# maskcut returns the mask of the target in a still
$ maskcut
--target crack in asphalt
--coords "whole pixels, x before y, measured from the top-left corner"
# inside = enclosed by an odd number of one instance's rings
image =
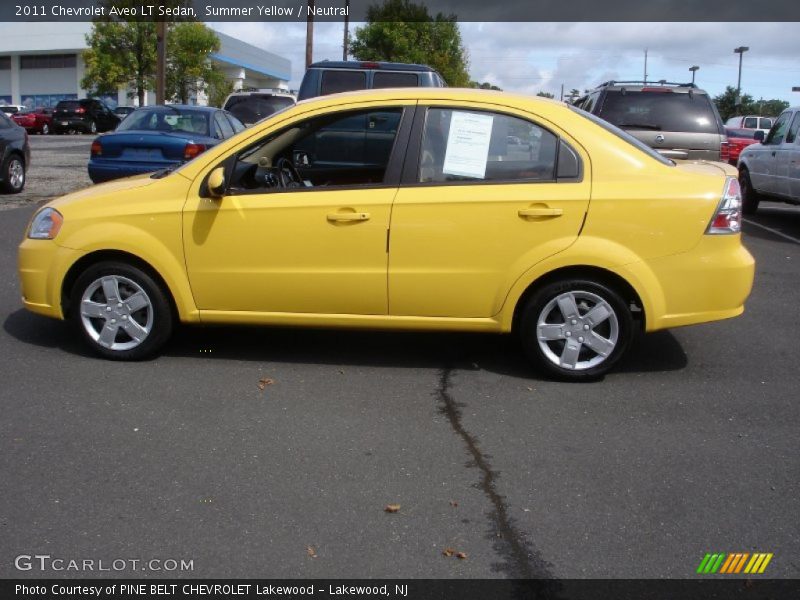
[[[505,564],[499,565],[498,570],[505,571],[510,577],[526,579],[553,579],[548,565],[514,524],[504,497],[497,492],[496,487],[498,473],[494,471],[485,454],[481,451],[477,438],[464,427],[460,406],[451,394],[453,367],[445,367],[439,371],[439,382],[435,393],[441,402],[440,412],[447,417],[453,430],[462,440],[472,458],[474,466],[478,468],[481,474],[481,478],[477,486],[489,500],[492,506],[492,516],[494,531],[490,533],[494,548],[505,560]]]

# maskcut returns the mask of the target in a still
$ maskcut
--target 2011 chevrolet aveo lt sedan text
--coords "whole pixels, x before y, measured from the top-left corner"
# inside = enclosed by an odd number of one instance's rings
[[[753,282],[754,260],[740,242],[740,193],[734,168],[717,162],[671,162],[605,121],[557,101],[484,91],[418,88],[347,93],[301,102],[255,125],[176,169],[103,184],[55,199],[37,212],[20,247],[19,268],[25,307],[39,314],[73,320],[86,341],[101,355],[113,359],[140,359],[154,354],[168,339],[176,323],[233,323],[517,333],[530,360],[548,375],[573,380],[594,378],[608,371],[623,356],[635,333],[739,316]]]

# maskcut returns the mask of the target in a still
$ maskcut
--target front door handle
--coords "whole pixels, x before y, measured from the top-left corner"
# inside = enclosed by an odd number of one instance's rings
[[[559,208],[539,207],[530,207],[532,208],[522,209],[517,212],[520,217],[557,217],[563,215],[563,209]]]
[[[370,213],[362,212],[342,212],[338,213],[329,213],[327,216],[327,220],[331,222],[344,222],[365,221],[370,219]]]

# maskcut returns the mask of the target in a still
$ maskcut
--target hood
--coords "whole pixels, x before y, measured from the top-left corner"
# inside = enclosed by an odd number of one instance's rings
[[[104,183],[90,186],[86,188],[61,196],[47,203],[48,206],[58,209],[60,211],[82,201],[91,200],[102,197],[104,201],[113,202],[113,194],[123,192],[152,185],[158,180],[151,178],[151,173],[119,179]]]

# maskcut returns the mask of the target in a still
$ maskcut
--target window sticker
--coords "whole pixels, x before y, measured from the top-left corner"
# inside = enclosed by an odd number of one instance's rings
[[[493,124],[493,116],[489,115],[454,111],[451,119],[443,168],[444,174],[484,179],[485,176]]]

